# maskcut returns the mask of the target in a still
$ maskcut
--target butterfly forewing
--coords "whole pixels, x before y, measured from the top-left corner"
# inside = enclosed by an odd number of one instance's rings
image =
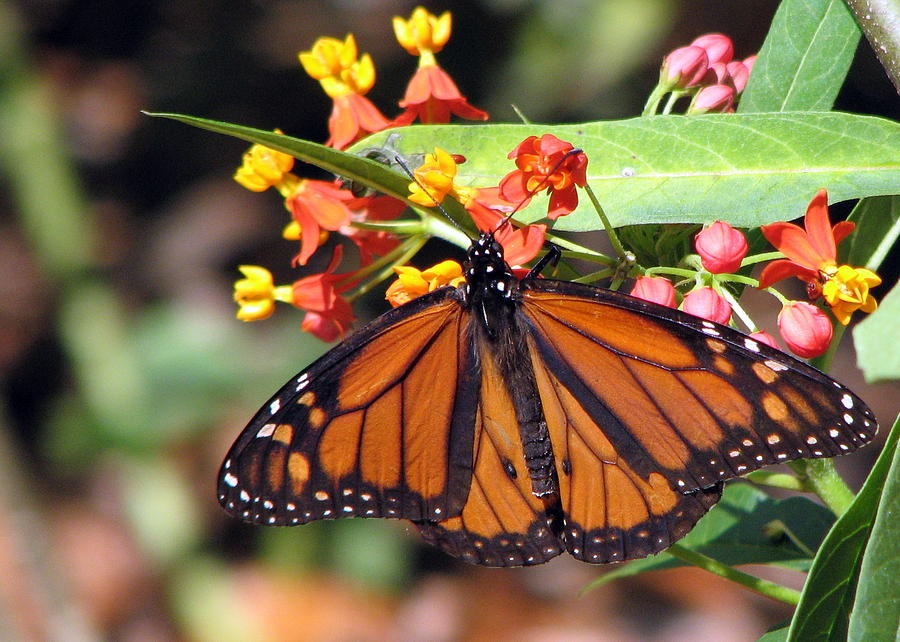
[[[318,519],[351,516],[426,519],[459,515],[466,500],[471,475],[472,439],[479,380],[478,367],[465,340],[470,319],[456,298],[456,290],[449,288],[420,299],[379,318],[287,383],[256,415],[228,453],[220,473],[218,489],[220,503],[233,514],[251,522],[278,525],[299,524]]]

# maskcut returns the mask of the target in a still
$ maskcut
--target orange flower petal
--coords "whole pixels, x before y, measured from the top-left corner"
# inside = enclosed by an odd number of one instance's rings
[[[827,201],[827,190],[820,188],[808,206],[804,221],[804,225],[809,243],[820,259],[814,267],[817,267],[823,263],[836,261],[836,245],[829,217]]]
[[[805,268],[791,261],[784,259],[780,259],[771,262],[764,268],[760,276],[758,288],[763,289],[769,287],[773,284],[785,278],[795,276],[807,282],[815,282],[818,277],[817,271]]]

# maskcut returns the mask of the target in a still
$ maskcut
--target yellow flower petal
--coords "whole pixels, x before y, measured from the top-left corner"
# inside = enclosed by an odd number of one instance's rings
[[[408,20],[398,17],[394,17],[392,22],[396,38],[401,46],[412,55],[432,54],[440,51],[449,39],[452,29],[452,18],[449,11],[445,12],[438,18],[420,6],[415,8]]]

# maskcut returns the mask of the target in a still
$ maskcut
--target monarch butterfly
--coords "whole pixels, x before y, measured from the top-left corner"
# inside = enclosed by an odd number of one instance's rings
[[[438,289],[376,318],[285,384],[252,419],[226,456],[218,478],[218,500],[229,513],[255,524],[291,525],[339,517],[377,517],[410,519],[428,542],[467,562],[492,566],[517,566],[543,563],[564,551],[587,563],[603,563],[643,557],[663,549],[685,535],[720,496],[723,481],[775,462],[848,453],[872,439],[877,428],[874,415],[853,392],[810,366],[731,329],[685,313],[591,285],[538,278],[547,257],[521,280],[513,274],[492,234],[484,234],[468,249],[464,285]]]

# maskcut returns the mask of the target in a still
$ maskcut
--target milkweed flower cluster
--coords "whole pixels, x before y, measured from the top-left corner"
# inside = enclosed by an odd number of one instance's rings
[[[700,36],[688,45],[676,49],[666,55],[660,69],[659,80],[646,105],[644,115],[657,114],[662,99],[668,95],[668,100],[662,110],[665,115],[671,113],[676,102],[684,96],[691,99],[685,113],[694,114],[717,112],[733,112],[745,88],[756,59],[755,55],[739,60],[733,60],[734,48],[732,40],[727,35],[714,33]]]
[[[833,325],[825,310],[829,310],[840,325],[847,325],[854,311],[869,313],[877,309],[877,303],[869,290],[882,282],[879,276],[870,270],[837,263],[837,245],[854,230],[854,223],[845,221],[832,226],[829,219],[826,190],[820,189],[807,207],[803,229],[793,223],[779,222],[760,227],[764,237],[787,258],[770,261],[761,272],[757,287],[771,291],[772,284],[790,277],[796,277],[806,283],[808,299],[825,304],[825,309],[807,301],[793,301],[781,297],[783,306],[778,318],[778,327],[781,337],[792,352],[804,358],[818,357],[827,350],[833,338]],[[731,304],[721,294],[722,288],[715,275],[727,275],[738,271],[747,255],[748,244],[742,232],[721,221],[716,221],[695,235],[695,249],[702,267],[716,287],[699,286],[683,297],[682,310],[718,323],[729,323],[732,311]],[[663,277],[641,277],[635,284],[631,295],[675,308],[675,287]],[[768,345],[777,346],[775,339],[769,333],[754,331],[750,336]]]
[[[469,224],[501,243],[507,263],[522,272],[548,242],[555,221],[576,211],[583,190],[598,204],[588,184],[588,158],[582,150],[552,134],[538,131],[513,147],[507,154],[512,166],[497,184],[478,186],[458,183],[464,158],[438,146],[416,158],[405,201],[376,193],[362,193],[344,182],[307,179],[295,174],[295,160],[287,154],[257,144],[248,149],[234,177],[239,184],[255,192],[277,189],[290,216],[282,236],[300,244],[293,265],[306,265],[333,233],[351,242],[334,246],[325,272],[300,278],[289,285],[276,285],[271,273],[260,266],[240,266],[243,277],[234,285],[239,320],[268,319],[279,301],[306,311],[301,328],[329,342],[345,335],[354,321],[351,300],[392,274],[397,277],[387,289],[386,298],[394,307],[441,287],[464,283],[463,268],[457,261],[444,261],[425,270],[405,264],[429,235],[421,221],[431,215],[424,210],[454,199],[470,217]],[[806,359],[825,353],[834,335],[832,318],[846,326],[854,311],[872,312],[877,304],[870,292],[881,280],[869,270],[838,263],[837,246],[854,228],[853,222],[829,223],[827,193],[823,188],[810,201],[803,227],[785,221],[762,226],[762,234],[784,258],[769,261],[757,281],[749,277],[749,265],[773,258],[768,255],[748,256],[749,246],[745,233],[724,221],[715,221],[693,234],[693,254],[686,248],[678,265],[647,267],[621,259],[597,260],[609,266],[596,277],[620,274],[634,279],[631,295],[725,325],[743,324],[755,340],[778,348],[775,337],[756,327],[737,300],[733,284],[755,285],[775,295],[783,305],[777,321],[779,335],[789,350]],[[488,119],[486,113],[472,106],[435,59],[451,36],[451,13],[434,16],[419,6],[408,19],[394,17],[393,27],[398,43],[419,61],[399,106],[403,111],[391,120],[364,96],[376,82],[372,57],[359,54],[355,38],[320,38],[310,50],[298,54],[301,64],[333,101],[327,145],[342,150],[375,131],[418,123],[446,123],[454,116],[476,120]],[[688,114],[732,111],[748,80],[755,56],[737,62],[731,40],[722,34],[706,34],[666,56],[648,106],[654,114],[663,96],[670,96],[663,113],[669,113],[677,98],[691,97]],[[512,215],[542,192],[549,196],[543,220],[524,225],[512,220]],[[806,284],[808,301],[792,301],[773,288],[775,283],[794,276]],[[356,248],[359,267],[349,272],[338,272],[347,246]],[[680,276],[676,282],[662,274]]]
[[[359,196],[340,181],[309,180],[293,173],[295,161],[290,155],[256,144],[244,154],[242,166],[235,172],[234,180],[251,191],[262,192],[274,187],[279,193],[290,216],[282,236],[300,244],[293,265],[306,265],[334,232],[350,240],[357,248],[360,267],[356,272],[342,273],[335,272],[343,257],[343,246],[336,246],[326,272],[303,278],[288,286],[275,286],[271,272],[259,266],[241,266],[244,278],[235,283],[234,298],[239,307],[237,317],[246,321],[266,319],[274,312],[275,302],[284,302],[306,311],[302,328],[329,342],[344,335],[354,320],[348,292],[373,272],[377,277],[378,269],[395,262],[404,240],[384,224],[399,218],[408,207],[403,201],[380,194]],[[420,60],[399,107],[405,110],[390,120],[366,96],[377,80],[374,62],[369,54],[360,54],[353,34],[342,39],[320,37],[309,50],[297,54],[302,67],[333,101],[326,145],[342,150],[372,133],[413,123],[447,123],[452,116],[485,121],[489,114],[470,105],[451,78],[438,64],[435,56],[446,44],[451,34],[451,13],[435,17],[419,6],[408,19],[394,18],[393,27],[400,45]],[[455,171],[456,161],[450,156],[440,155],[419,171],[432,171],[427,182],[433,190],[441,171]],[[434,205],[425,194],[411,195],[409,200],[426,206]],[[452,185],[453,176],[447,176],[447,185]],[[438,191],[441,198],[448,193]]]

